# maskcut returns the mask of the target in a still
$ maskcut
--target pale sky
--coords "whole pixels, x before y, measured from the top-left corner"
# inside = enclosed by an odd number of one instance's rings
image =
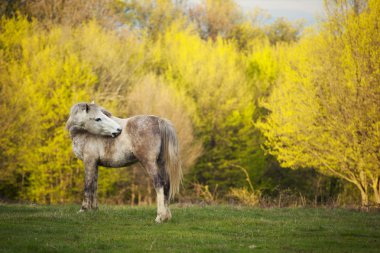
[[[317,16],[323,14],[323,0],[235,0],[238,5],[241,6],[244,11],[249,11],[257,7],[268,11],[270,15],[274,18],[281,17],[285,17],[292,20],[303,18],[310,24],[315,23]]]
[[[256,7],[266,10],[272,17],[274,19],[278,17],[285,17],[290,20],[294,20],[302,18],[306,20],[307,24],[312,24],[316,22],[316,17],[322,15],[323,11],[323,0],[234,0],[246,13],[252,10]],[[192,3],[198,2],[201,0],[190,0]]]

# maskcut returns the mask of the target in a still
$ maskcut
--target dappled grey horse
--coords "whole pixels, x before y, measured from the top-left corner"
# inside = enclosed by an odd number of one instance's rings
[[[79,103],[72,106],[67,124],[73,144],[73,151],[78,158],[83,161],[85,169],[85,176],[84,199],[80,211],[85,211],[91,209],[97,209],[97,200],[96,196],[98,173],[98,166],[111,167],[122,167],[140,162],[152,179],[157,195],[157,213],[156,222],[161,222],[171,218],[171,213],[168,207],[169,201],[179,190],[179,186],[182,179],[182,171],[179,156],[178,147],[178,143],[175,130],[169,121],[155,116],[151,116],[141,115],[123,119],[115,117],[103,108],[93,103]]]

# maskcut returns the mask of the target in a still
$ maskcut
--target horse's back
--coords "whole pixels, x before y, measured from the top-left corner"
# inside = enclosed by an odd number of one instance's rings
[[[156,159],[159,154],[161,145],[161,136],[159,124],[160,118],[156,116],[150,115],[137,115],[127,119],[125,127],[125,130],[129,137],[132,145],[133,152],[139,160],[149,160],[153,158]]]
[[[126,129],[128,133],[133,134],[159,134],[159,122],[160,118],[156,116],[152,115],[137,115],[127,119],[126,124]]]

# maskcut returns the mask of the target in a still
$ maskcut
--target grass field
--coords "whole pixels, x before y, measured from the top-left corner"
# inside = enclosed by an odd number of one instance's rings
[[[98,212],[77,213],[79,206],[38,206],[16,205],[0,205],[0,252],[138,252],[299,252],[380,252],[380,213],[368,213],[339,209],[257,209],[222,206],[192,207],[172,207],[173,220],[164,224],[154,224],[155,212],[154,207],[138,208],[115,206],[101,206]]]

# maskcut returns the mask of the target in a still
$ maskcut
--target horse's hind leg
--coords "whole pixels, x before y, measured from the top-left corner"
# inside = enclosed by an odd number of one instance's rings
[[[156,162],[150,162],[146,164],[143,164],[146,169],[153,180],[154,187],[156,191],[157,197],[156,199],[157,203],[157,216],[155,220],[158,224],[171,218],[171,213],[168,207],[169,199],[168,200],[169,186],[167,178],[165,171],[161,171],[161,166],[159,167]]]
[[[159,170],[159,174],[163,176],[160,177],[161,182],[160,185],[162,185],[163,189],[164,197],[164,206],[166,210],[167,220],[171,219],[171,213],[169,208],[169,204],[170,198],[169,200],[170,184],[169,176],[166,172],[165,165],[165,163],[159,160],[158,162]]]
[[[168,202],[164,192],[164,187],[160,186],[162,187],[155,187],[157,195],[157,216],[155,220],[158,223],[171,219],[171,213],[168,207]]]

